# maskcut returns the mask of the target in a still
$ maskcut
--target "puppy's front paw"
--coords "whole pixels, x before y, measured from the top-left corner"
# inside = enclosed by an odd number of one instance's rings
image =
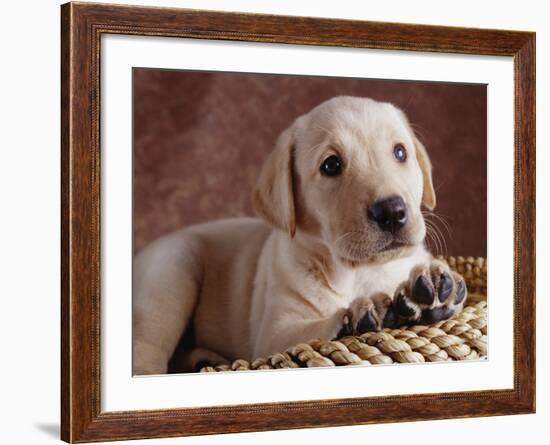
[[[391,310],[392,300],[387,294],[376,294],[369,297],[362,297],[355,299],[344,316],[342,326],[338,337],[350,335],[358,335],[370,331],[380,330],[386,322],[386,318],[393,315]]]
[[[412,270],[408,281],[399,286],[396,292],[393,303],[393,310],[396,319],[393,325],[418,324],[429,324],[449,318],[461,311],[467,297],[467,290],[465,282],[462,276],[455,272],[450,270],[447,264],[438,260],[433,260],[429,267],[419,266]]]

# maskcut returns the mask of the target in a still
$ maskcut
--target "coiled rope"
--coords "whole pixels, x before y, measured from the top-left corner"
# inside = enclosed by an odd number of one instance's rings
[[[487,264],[485,258],[459,257],[439,257],[448,263],[450,268],[460,273],[465,279],[469,292],[468,299],[463,311],[448,320],[438,322],[432,325],[418,325],[396,329],[386,329],[376,332],[368,332],[359,336],[344,337],[338,340],[326,340],[318,339],[296,345],[283,352],[274,354],[266,358],[259,358],[253,361],[237,360],[230,364],[203,367],[200,372],[210,372],[315,367],[328,367],[350,365],[369,365],[399,363],[411,363],[477,359],[487,357],[487,303],[486,299],[487,279]]]

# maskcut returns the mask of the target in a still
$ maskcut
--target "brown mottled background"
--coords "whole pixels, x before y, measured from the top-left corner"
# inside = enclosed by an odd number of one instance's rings
[[[219,218],[252,214],[250,194],[264,159],[270,151],[277,136],[297,117],[323,101],[337,95],[366,96],[378,100],[391,102],[404,110],[427,148],[434,166],[434,184],[438,200],[437,213],[445,217],[451,228],[451,236],[444,230],[448,254],[486,256],[486,85],[404,81],[183,71],[135,68],[133,73],[134,129],[134,245],[135,252],[158,236],[183,226]]]

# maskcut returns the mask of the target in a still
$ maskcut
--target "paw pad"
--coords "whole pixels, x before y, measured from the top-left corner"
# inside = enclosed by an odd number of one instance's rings
[[[424,275],[420,275],[415,281],[412,289],[412,293],[415,297],[415,301],[422,304],[431,305],[434,299],[434,288],[431,280]]]
[[[343,317],[343,323],[338,334],[338,338],[346,336],[362,334],[366,332],[378,330],[395,322],[395,315],[392,309],[392,299],[388,295],[380,293],[367,297],[361,297],[355,300],[350,306],[347,312]]]
[[[399,286],[394,299],[393,308],[394,320],[387,316],[388,324],[384,319],[384,327],[392,327],[410,324],[429,324],[450,318],[461,310],[467,296],[467,289],[464,280],[459,274],[452,272],[446,264],[435,259],[429,267],[416,267],[411,273],[408,281]]]
[[[438,298],[441,303],[444,303],[448,298],[452,292],[454,284],[452,279],[449,273],[443,272],[440,276],[438,292]]]
[[[358,333],[365,333],[363,332],[373,331],[377,329],[377,323],[372,312],[373,311],[369,311],[358,321],[356,329]]]

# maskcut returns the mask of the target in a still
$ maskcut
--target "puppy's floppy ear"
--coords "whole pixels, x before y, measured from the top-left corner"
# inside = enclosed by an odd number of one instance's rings
[[[414,136],[414,140],[417,160],[423,175],[423,187],[422,204],[431,211],[436,207],[436,198],[432,180],[432,165],[424,145],[420,142],[416,136]]]
[[[253,207],[258,215],[274,226],[289,233],[290,237],[294,237],[296,230],[295,203],[294,196],[293,181],[294,129],[292,125],[280,135],[273,150],[264,164],[253,193]]]

